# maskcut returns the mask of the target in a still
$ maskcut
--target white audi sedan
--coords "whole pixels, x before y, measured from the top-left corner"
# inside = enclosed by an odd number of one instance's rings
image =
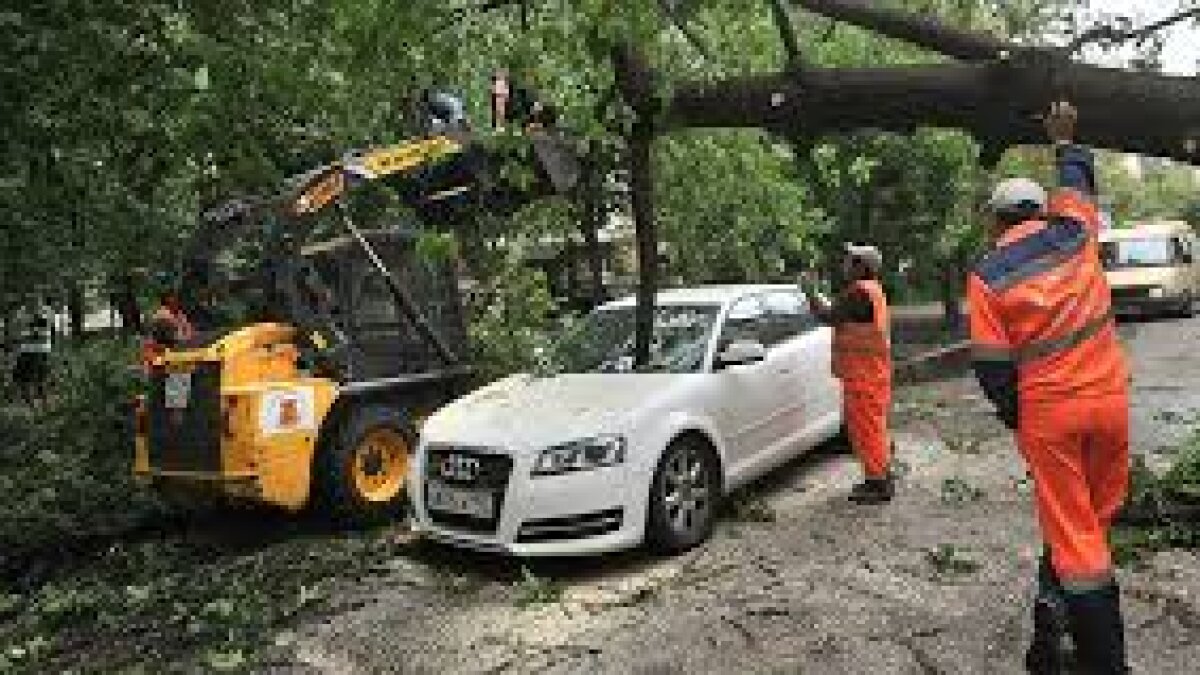
[[[719,499],[726,493],[838,434],[841,424],[841,386],[831,373],[831,328],[817,323],[803,294],[794,286],[745,285],[669,290],[657,296],[650,362],[634,369],[634,300],[630,298],[602,306],[567,333],[545,357],[543,372],[511,376],[453,402],[427,420],[411,477],[415,525],[430,537],[459,546],[525,556],[589,554],[646,544],[659,551],[677,552],[698,544],[711,533]]]

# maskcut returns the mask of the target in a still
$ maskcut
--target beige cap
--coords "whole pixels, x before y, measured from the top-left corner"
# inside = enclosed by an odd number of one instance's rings
[[[883,258],[881,253],[876,247],[868,245],[861,245],[850,243],[845,244],[845,251],[847,255],[866,264],[874,274],[878,275],[882,273],[883,263]]]
[[[988,202],[988,208],[994,213],[1023,209],[1030,209],[1043,210],[1047,203],[1048,198],[1045,190],[1035,181],[1025,178],[1011,178],[1003,181],[996,186]]]

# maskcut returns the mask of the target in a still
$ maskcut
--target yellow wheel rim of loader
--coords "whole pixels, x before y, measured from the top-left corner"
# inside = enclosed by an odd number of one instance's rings
[[[387,502],[392,500],[403,491],[408,470],[409,456],[409,444],[399,432],[386,428],[377,428],[367,433],[355,449],[353,457],[353,478],[356,491],[365,500],[371,502]]]

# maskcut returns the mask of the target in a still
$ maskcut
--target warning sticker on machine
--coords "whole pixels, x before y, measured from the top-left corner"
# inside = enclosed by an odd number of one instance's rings
[[[316,430],[314,392],[307,388],[266,392],[262,397],[260,411],[260,430],[266,435]]]

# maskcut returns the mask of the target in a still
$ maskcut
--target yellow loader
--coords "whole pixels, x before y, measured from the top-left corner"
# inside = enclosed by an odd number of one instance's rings
[[[353,155],[290,180],[282,193],[265,198],[234,200],[206,213],[193,243],[184,250],[179,293],[190,316],[207,316],[234,297],[249,296],[234,321],[201,320],[196,340],[172,347],[146,364],[149,384],[136,409],[135,476],[176,500],[211,499],[270,505],[296,512],[313,504],[345,521],[360,523],[390,519],[403,509],[409,462],[421,419],[468,387],[473,371],[460,355],[466,348],[466,328],[453,264],[429,261],[416,253],[416,231],[392,228],[360,230],[345,199],[351,186],[383,178],[426,229],[460,226],[485,211],[508,215],[530,200],[571,188],[577,177],[572,155],[562,138],[541,133],[532,139],[535,184],[509,188],[491,177],[498,157],[461,136],[440,135]],[[223,263],[248,261],[252,274],[220,276]],[[252,239],[246,232],[259,232],[265,241],[249,254],[228,252]],[[343,235],[307,243],[305,235],[331,225]]]

